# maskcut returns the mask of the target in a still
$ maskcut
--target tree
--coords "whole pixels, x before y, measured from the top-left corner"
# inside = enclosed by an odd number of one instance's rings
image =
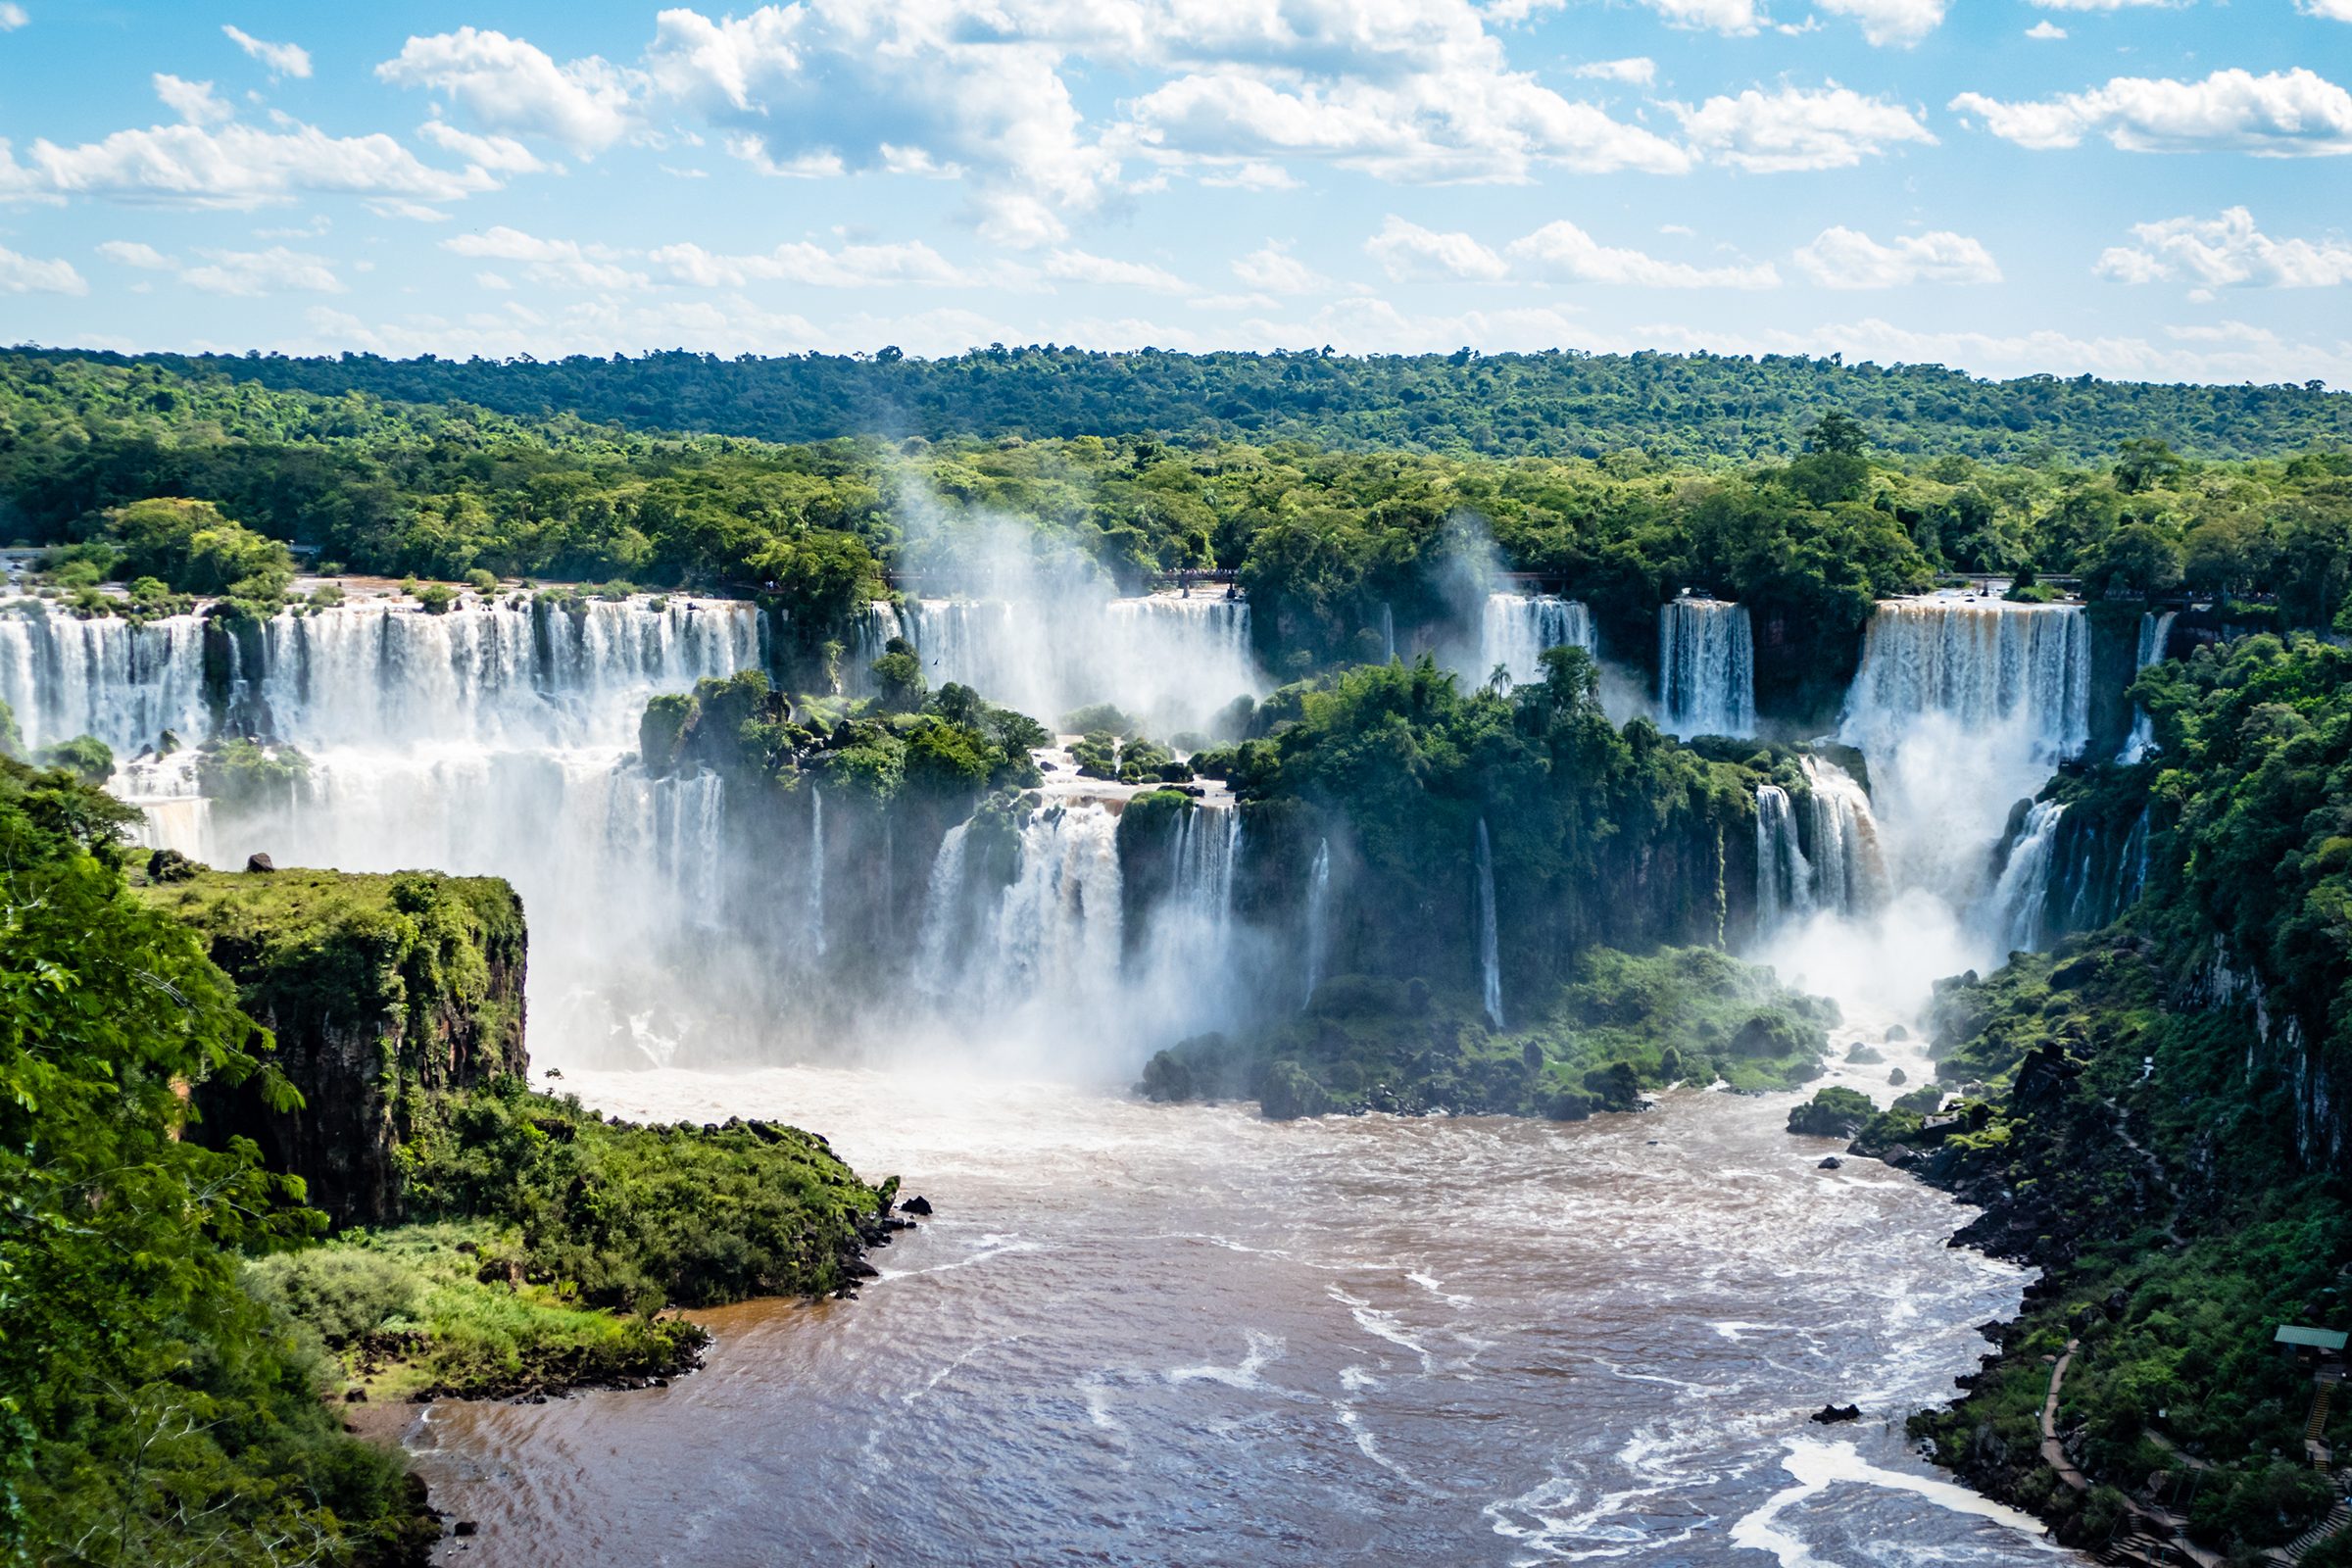
[[[2121,593],[2146,595],[2177,587],[2181,577],[2181,550],[2150,523],[2132,522],[2111,532],[2083,573],[2084,588],[2096,597]]]
[[[2186,465],[2162,438],[2138,437],[2124,440],[2119,445],[2119,457],[2112,470],[2119,488],[2129,493],[2137,493],[2168,484],[2185,470]]]
[[[1860,422],[1840,412],[1833,410],[1823,414],[1805,432],[1804,447],[1805,452],[1857,456],[1867,448],[1867,434]]]

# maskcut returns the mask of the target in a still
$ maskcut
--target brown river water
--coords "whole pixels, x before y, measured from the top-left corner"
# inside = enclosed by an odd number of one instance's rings
[[[535,1405],[445,1403],[412,1418],[405,1436],[439,1506],[479,1533],[443,1544],[440,1562],[468,1564],[1516,1564],[1622,1560],[1650,1564],[1882,1565],[2075,1563],[2029,1519],[1978,1498],[1910,1451],[1900,1425],[1987,1348],[1974,1326],[2015,1310],[2024,1274],[1943,1243],[1967,1211],[1871,1160],[1816,1170],[1831,1146],[1781,1130],[1791,1098],[1674,1091],[1651,1112],[1565,1125],[1494,1118],[1343,1118],[1276,1125],[1239,1107],[1160,1106],[1069,1087],[783,1067],[734,1076],[664,1070],[573,1075],[562,1085],[614,1113],[662,1119],[774,1116],[818,1129],[869,1179],[898,1173],[939,1212],[872,1258],[884,1273],[854,1301],[750,1303],[702,1315],[717,1336],[704,1370],[662,1390],[587,1394]],[[1860,1403],[1861,1423],[1825,1429],[1805,1418],[1827,1401]]]

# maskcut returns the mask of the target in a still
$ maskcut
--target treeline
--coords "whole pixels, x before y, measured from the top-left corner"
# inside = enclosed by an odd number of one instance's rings
[[[1874,599],[1921,589],[1950,571],[2078,575],[2091,595],[2170,591],[2257,598],[2281,625],[2328,626],[2352,590],[2352,453],[2237,462],[2195,462],[2151,434],[2122,437],[2095,462],[1995,465],[1957,454],[1899,456],[1919,430],[1830,411],[1806,424],[1793,457],[1705,467],[1623,450],[1603,457],[1494,459],[1128,435],[773,445],[739,438],[647,436],[564,416],[535,423],[470,409],[268,390],[215,370],[191,380],[154,365],[21,354],[0,360],[0,536],[100,553],[82,571],[143,571],[124,509],[158,497],[202,500],[241,528],[315,548],[322,564],[451,580],[472,572],[764,593],[782,608],[812,657],[885,582],[985,590],[1006,578],[1091,576],[1132,590],[1166,569],[1233,570],[1251,598],[1260,657],[1283,677],[1383,655],[1389,639],[1471,623],[1489,566],[1527,569],[1592,605],[1611,658],[1648,659],[1656,606],[1688,587],[1745,601],[1756,618],[1759,701],[1786,710],[1843,685]],[[220,577],[222,548],[171,552]]]
[[[929,362],[887,349],[869,356],[719,357],[679,352],[536,362],[159,355],[101,359],[334,397],[355,393],[421,406],[461,402],[535,418],[566,415],[642,429],[707,431],[793,444],[852,436],[1063,438],[1114,430],[1226,441],[1294,440],[1353,450],[1401,447],[1459,454],[1595,458],[1625,450],[1678,462],[1738,462],[1793,456],[1820,416],[1839,409],[1886,429],[1897,452],[2092,462],[2129,437],[2150,436],[2204,459],[2251,459],[2352,438],[2352,398],[2306,386],[2192,386],[2034,376],[1991,382],[1938,366],[1844,365],[1838,357],[1576,353],[1345,357],[1323,352],[1184,354],[997,346]]]

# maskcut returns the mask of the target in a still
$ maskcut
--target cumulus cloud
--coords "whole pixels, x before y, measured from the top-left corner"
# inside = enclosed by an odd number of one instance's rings
[[[147,270],[168,270],[175,265],[172,259],[151,246],[140,242],[119,241],[106,241],[95,247],[101,256],[120,265]]]
[[[920,242],[847,245],[833,249],[798,241],[782,245],[768,252],[746,255],[713,254],[693,243],[672,244],[652,250],[646,259],[668,281],[700,287],[740,287],[755,281],[779,281],[806,286],[849,288],[909,282],[942,285],[972,281],[931,247]]]
[[[2066,29],[2045,19],[2026,30],[2024,35],[2030,39],[2048,41],[2065,39],[2069,34]]]
[[[211,250],[200,252],[202,263],[180,270],[181,280],[198,290],[224,295],[257,297],[288,292],[339,293],[346,291],[329,259],[275,246],[257,252]]]
[[[0,0],[0,32],[11,31],[27,25],[30,19],[24,8],[14,0]]]
[[[1712,30],[1729,35],[1741,36],[1755,33],[1765,21],[1752,0],[1644,0],[1669,25],[1682,28]]]
[[[650,278],[619,264],[622,253],[601,245],[541,238],[506,225],[495,225],[481,232],[458,235],[440,242],[442,248],[466,258],[496,260],[525,264],[527,276],[544,285],[614,290],[648,287]]]
[[[1146,264],[1103,257],[1077,250],[1056,249],[1048,256],[1044,265],[1045,275],[1059,280],[1089,284],[1138,288],[1157,292],[1176,294],[1193,292],[1190,285],[1166,270]]]
[[[1771,288],[1781,282],[1776,270],[1768,264],[1704,268],[1657,258],[1637,250],[1602,245],[1571,221],[1555,220],[1503,247],[1499,253],[1467,234],[1436,232],[1392,215],[1364,248],[1395,280],[1451,279],[1493,282],[1507,278],[1662,288]]]
[[[1941,24],[1946,10],[1945,0],[1819,0],[1824,10],[1853,19],[1861,25],[1866,39],[1873,45],[1909,47],[1917,44]]]
[[[2172,9],[2186,4],[2188,0],[2030,0],[2035,6],[2051,10],[2082,12],[2112,12],[2130,9]]]
[[[2352,0],[2297,0],[2297,9],[2307,15],[2322,19],[2352,23]]]
[[[497,31],[466,26],[450,33],[410,37],[397,57],[376,67],[376,75],[391,85],[423,89],[443,97],[492,131],[544,137],[587,158],[613,145],[637,127],[639,76],[593,56],[560,65],[537,46]]]
[[[445,201],[497,187],[498,179],[477,166],[455,172],[429,167],[388,134],[334,138],[311,125],[289,121],[286,128],[269,131],[235,122],[213,127],[189,123],[118,131],[96,142],[68,147],[36,139],[21,163],[8,143],[0,140],[0,197],[87,195],[132,202],[158,202],[200,207],[249,208],[310,194],[327,193]]]
[[[561,168],[543,161],[518,139],[501,135],[482,136],[465,132],[437,119],[421,125],[417,133],[425,140],[455,154],[471,166],[503,174],[538,172]]]
[[[170,74],[158,73],[151,77],[154,89],[163,103],[188,124],[206,125],[223,122],[234,117],[235,110],[216,94],[211,81],[192,82]]]
[[[1571,74],[1581,78],[1604,80],[1646,86],[1654,82],[1656,75],[1655,62],[1647,57],[1632,57],[1622,59],[1589,62],[1573,68]]]
[[[2095,266],[2096,274],[2111,280],[2132,283],[2184,280],[2207,287],[2251,286],[2290,288],[2334,286],[2352,283],[2352,243],[2341,239],[2276,239],[2261,232],[2248,209],[2234,206],[2212,219],[2185,217],[2137,224],[2132,229],[2136,244],[2106,249]]]
[[[2041,101],[2004,102],[1974,92],[1960,94],[1948,106],[1955,112],[1978,117],[1995,136],[2037,150],[2075,147],[2088,135],[2103,135],[2119,149],[2145,152],[2237,151],[2269,156],[2331,155],[2352,152],[2352,94],[2304,68],[2257,75],[2240,69],[2217,71],[2201,81],[2119,76],[2101,87]]]
[[[1498,281],[1507,276],[1510,268],[1494,251],[1463,232],[1439,233],[1395,215],[1389,215],[1382,228],[1365,243],[1364,249],[1392,278],[1399,281],[1448,278],[1477,281]]]
[[[1866,96],[1832,82],[1818,89],[1785,86],[1770,94],[1752,87],[1735,97],[1713,96],[1696,107],[1673,104],[1691,149],[1705,158],[1757,173],[1845,168],[1905,143],[1935,144],[1936,139],[1915,112],[1891,101]]]
[[[17,294],[35,293],[81,295],[87,292],[87,283],[70,263],[62,259],[42,260],[25,256],[0,246],[0,293]]]
[[[220,31],[249,56],[263,64],[273,76],[307,78],[313,72],[312,60],[307,50],[295,44],[266,41],[247,33],[233,25],[224,24]]]
[[[1310,293],[1330,287],[1330,281],[1292,254],[1287,244],[1269,241],[1265,246],[1231,263],[1231,271],[1247,288],[1259,294],[1284,295]]]
[[[1979,240],[1950,231],[1936,231],[1914,236],[1899,236],[1883,245],[1862,231],[1833,225],[1795,253],[1797,268],[1819,285],[1840,289],[1878,289],[1927,283],[1973,284],[2000,282],[2002,274],[1993,259]]]

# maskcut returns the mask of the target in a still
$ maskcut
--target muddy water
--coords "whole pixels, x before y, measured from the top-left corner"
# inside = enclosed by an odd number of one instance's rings
[[[759,1113],[824,1129],[859,1169],[934,1199],[937,1217],[874,1257],[885,1273],[856,1302],[756,1303],[707,1314],[717,1339],[705,1370],[664,1390],[588,1395],[539,1405],[442,1405],[408,1434],[439,1505],[480,1528],[442,1558],[470,1564],[1533,1564],[1562,1561],[1826,1564],[2068,1563],[2031,1521],[1977,1499],[1907,1451],[1901,1415],[1940,1396],[1984,1348],[1973,1325],[2014,1310],[2022,1275],[1942,1244],[1962,1211],[1875,1162],[1814,1169],[1826,1147],[1780,1131],[1789,1102],[1677,1091],[1653,1112],[1564,1126],[1497,1119],[1344,1119],[1278,1125],[1234,1108],[1159,1107],[1067,1089],[785,1068],[736,1077],[668,1072],[573,1076],[564,1086],[616,1112],[668,1119]],[[1862,1424],[1823,1429],[1805,1416],[1830,1399],[1863,1406]]]

